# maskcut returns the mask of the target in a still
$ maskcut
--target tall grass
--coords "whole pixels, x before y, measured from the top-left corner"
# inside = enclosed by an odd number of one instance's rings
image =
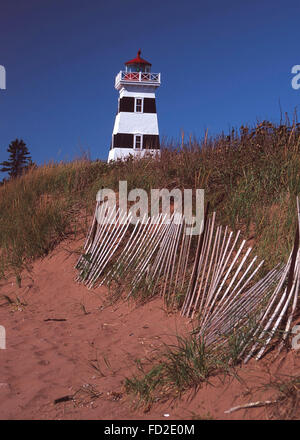
[[[227,374],[231,371],[236,375],[232,368],[239,362],[232,357],[236,355],[236,345],[233,347],[232,341],[228,341],[225,346],[217,350],[206,346],[204,339],[199,338],[195,335],[191,335],[187,337],[178,336],[176,345],[166,346],[164,351],[160,353],[160,359],[154,360],[154,365],[149,371],[145,371],[144,366],[140,364],[138,366],[139,373],[130,378],[126,378],[124,384],[126,392],[137,397],[137,406],[141,405],[150,404],[160,400],[165,400],[171,397],[174,398],[178,397],[185,391],[192,388],[196,391],[203,383],[208,382],[211,377],[222,372]]]
[[[137,397],[137,406],[153,403],[157,401],[180,397],[182,393],[193,388],[195,392],[206,382],[208,383],[213,376],[223,374],[229,374],[239,380],[240,378],[235,367],[241,363],[245,348],[256,341],[259,345],[264,344],[254,334],[260,314],[256,311],[250,315],[243,326],[234,329],[222,335],[222,343],[207,345],[205,336],[200,337],[196,328],[186,337],[178,336],[175,344],[166,346],[154,359],[150,359],[149,363],[153,366],[146,372],[146,365],[137,364],[138,373],[129,378],[126,378],[124,384],[126,392]],[[267,340],[269,334],[266,333],[263,339]]]
[[[69,163],[50,164],[32,170],[27,174],[3,184],[0,188],[0,276],[11,272],[18,273],[35,258],[46,254],[62,239],[83,227],[78,214],[88,215],[93,209],[97,192],[102,186],[118,190],[119,180],[127,180],[129,188],[143,188],[148,191],[153,188],[204,188],[206,201],[210,201],[211,209],[217,210],[218,221],[235,229],[240,228],[252,239],[257,253],[266,260],[266,270],[286,259],[292,244],[294,229],[295,195],[300,194],[300,125],[295,121],[291,123],[287,120],[279,125],[264,121],[251,128],[243,126],[238,130],[234,130],[227,136],[223,134],[213,138],[205,137],[201,142],[194,139],[182,140],[178,145],[173,142],[163,146],[160,159],[154,160],[148,157],[140,160],[129,159],[109,165],[100,161],[80,160]]]
[[[90,189],[105,165],[100,162],[75,161],[67,164],[49,164],[30,171],[25,175],[5,183],[0,189],[0,276],[12,272],[18,277],[23,268],[28,266],[32,260],[46,254],[61,240],[86,225],[81,221],[84,214],[88,214],[94,198]]]

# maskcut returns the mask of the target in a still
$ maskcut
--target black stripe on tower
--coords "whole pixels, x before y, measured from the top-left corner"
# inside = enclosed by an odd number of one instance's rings
[[[113,148],[133,148],[134,144],[134,136],[133,134],[123,133],[120,133],[113,135]],[[144,134],[143,137],[143,149],[160,149],[160,146],[159,135],[154,135]]]
[[[119,99],[119,112],[134,112],[134,98],[130,97],[124,97]]]
[[[134,102],[135,98],[133,97],[121,97],[119,101],[119,107],[118,112],[134,112]],[[156,113],[156,103],[155,98],[144,98],[143,101],[144,101],[143,106],[143,113]]]
[[[143,111],[145,113],[156,113],[156,105],[155,98],[144,98],[144,102]]]
[[[134,137],[133,134],[122,133],[118,133],[113,136],[113,148],[133,148]]]
[[[144,134],[143,137],[143,149],[160,149],[160,146],[159,135],[150,135]]]

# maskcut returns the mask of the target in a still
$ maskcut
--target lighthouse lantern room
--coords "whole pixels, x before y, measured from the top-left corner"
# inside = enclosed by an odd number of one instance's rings
[[[141,51],[139,50],[136,58],[125,63],[125,70],[118,73],[115,79],[115,87],[119,92],[118,109],[113,130],[111,147],[109,153],[108,161],[123,159],[130,155],[142,157],[146,154],[156,155],[160,154],[160,147],[155,95],[155,91],[160,85],[160,73],[151,73],[151,63],[141,58]]]

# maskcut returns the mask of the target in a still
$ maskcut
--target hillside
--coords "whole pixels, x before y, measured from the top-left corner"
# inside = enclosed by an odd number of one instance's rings
[[[297,351],[285,352],[274,363],[272,351],[260,362],[252,361],[237,374],[232,370],[212,374],[213,387],[205,380],[192,403],[187,405],[187,390],[183,388],[183,401],[177,400],[171,411],[167,384],[159,401],[151,396],[153,383],[147,375],[150,365],[157,365],[157,354],[167,345],[181,343],[175,336],[186,338],[192,328],[191,320],[164,312],[160,297],[143,304],[121,302],[109,303],[111,293],[104,287],[90,291],[75,282],[76,273],[74,266],[81,251],[95,205],[96,192],[101,188],[111,188],[118,191],[119,180],[127,180],[129,189],[142,188],[148,191],[153,188],[204,188],[206,202],[210,202],[211,211],[216,211],[217,222],[234,230],[240,229],[260,259],[265,259],[264,272],[286,261],[293,246],[296,227],[296,196],[300,194],[300,124],[286,122],[277,126],[265,121],[253,128],[243,127],[239,130],[233,130],[229,136],[207,137],[200,142],[191,138],[186,142],[182,139],[181,145],[165,145],[159,160],[148,158],[108,164],[98,161],[81,160],[69,163],[49,164],[30,171],[25,175],[0,186],[0,256],[1,292],[0,323],[6,327],[9,335],[1,379],[2,385],[0,391],[11,404],[0,409],[2,418],[38,418],[43,407],[43,418],[109,418],[113,410],[113,418],[161,418],[165,412],[170,412],[170,417],[238,418],[242,415],[247,418],[294,418],[300,415],[296,406],[299,380],[299,356]],[[234,412],[224,417],[224,411],[233,406],[255,400],[266,400],[271,396],[277,403],[270,407]],[[72,402],[53,404],[55,399],[74,393],[78,396],[77,406]],[[135,403],[140,400],[141,406],[133,414],[130,392],[136,392]],[[28,386],[21,378],[29,374]],[[257,375],[261,377],[258,385]]]

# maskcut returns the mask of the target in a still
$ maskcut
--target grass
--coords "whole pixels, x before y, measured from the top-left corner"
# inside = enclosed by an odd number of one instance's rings
[[[4,294],[5,295],[0,295],[0,299],[4,300],[5,301],[4,303],[0,303],[0,307],[5,305],[9,305],[10,306],[12,311],[22,311],[27,305],[27,303],[16,295],[15,294],[15,299],[13,299],[9,296]]]
[[[139,374],[125,380],[125,389],[127,393],[135,395],[138,399],[137,406],[151,404],[159,400],[166,400],[171,397],[174,398],[178,397],[185,391],[192,388],[196,391],[204,382],[208,381],[211,376],[222,371],[229,371],[229,361],[230,354],[227,347],[217,352],[211,348],[206,346],[204,340],[194,335],[186,337],[177,336],[177,344],[170,346],[166,346],[164,352],[160,354],[160,358],[148,372],[144,371],[144,367],[140,362],[138,366]]]
[[[83,228],[88,226],[84,221],[89,213],[93,200],[91,187],[95,184],[95,180],[105,165],[100,162],[75,161],[71,163],[49,164],[31,171],[22,177],[14,179],[4,184],[0,189],[0,273],[2,277],[10,273],[14,273],[19,285],[21,281],[21,272],[24,268],[28,268],[34,259],[45,255],[50,251],[63,239],[71,235],[75,236]]]
[[[235,229],[240,228],[254,239],[255,251],[266,260],[266,270],[271,268],[274,264],[285,260],[292,245],[294,230],[295,196],[300,193],[300,124],[287,120],[279,125],[264,121],[251,128],[242,126],[239,130],[233,130],[228,136],[222,135],[200,141],[190,138],[186,143],[183,136],[181,145],[170,144],[163,146],[161,158],[155,161],[149,158],[107,164],[101,161],[79,160],[68,163],[49,164],[32,170],[25,175],[4,183],[0,188],[0,273],[2,277],[9,272],[17,277],[35,258],[43,256],[53,249],[56,244],[67,236],[76,236],[89,221],[88,215],[93,211],[96,194],[101,187],[108,187],[118,191],[119,180],[128,180],[128,189],[141,188],[148,190],[155,188],[204,188],[206,201],[210,202],[211,210],[217,210],[218,221]]]
[[[287,420],[299,419],[300,401],[300,376],[290,376],[290,377],[271,382],[267,387],[275,390],[277,394],[275,398],[276,403],[269,409],[269,413],[270,418],[274,419]]]
[[[245,348],[250,348],[257,341],[260,348],[269,335],[267,333],[260,341],[254,336],[254,332],[259,322],[259,310],[254,312],[245,319],[245,324],[222,335],[222,343],[206,346],[205,337],[199,337],[199,331],[195,328],[190,335],[184,337],[177,335],[176,345],[166,345],[164,350],[156,359],[148,360],[152,367],[147,372],[141,362],[137,363],[139,374],[125,379],[125,389],[127,393],[136,396],[137,400],[136,405],[148,405],[160,400],[180,397],[183,392],[192,389],[196,392],[202,384],[209,381],[211,377],[218,374],[230,375],[241,381],[235,367],[241,363]]]

